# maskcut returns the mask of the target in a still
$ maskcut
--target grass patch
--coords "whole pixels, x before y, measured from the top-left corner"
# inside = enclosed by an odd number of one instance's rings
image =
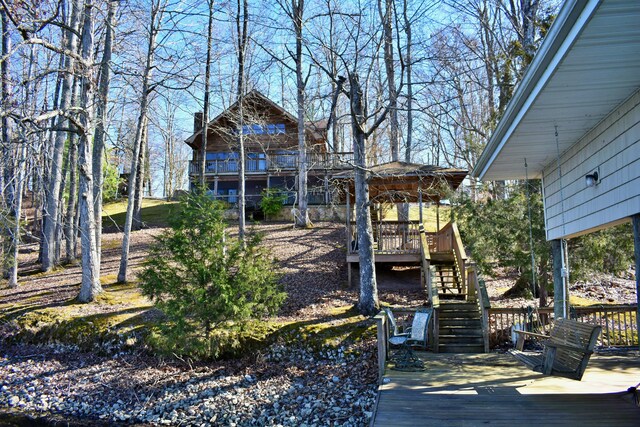
[[[570,305],[572,306],[581,307],[590,306],[594,304],[594,301],[592,300],[577,296],[574,296],[570,295],[569,297]]]
[[[328,349],[349,348],[351,344],[376,337],[375,323],[368,318],[359,314],[352,306],[343,306],[334,310],[327,316],[323,318],[296,322],[282,322],[275,320],[257,320],[248,322],[239,327],[231,322],[218,328],[214,338],[220,350],[219,358],[232,358],[241,357],[248,354],[256,354],[270,345],[279,342],[295,346],[300,345],[320,354]],[[151,346],[156,352],[167,355],[176,354],[194,359],[199,357],[198,352],[202,350],[195,347],[191,348],[188,343],[182,343],[179,337],[173,337],[163,336],[158,328],[154,328],[149,340]],[[187,351],[181,352],[177,348],[181,346]]]
[[[121,284],[115,283],[115,274],[102,277],[104,292],[93,302],[88,304],[80,303],[75,299],[50,303],[44,296],[51,291],[33,295],[10,307],[0,306],[0,338],[15,342],[44,343],[56,342],[75,345],[84,350],[115,350],[124,345],[133,345],[140,336],[146,336],[154,317],[149,315],[152,305],[148,299],[141,295],[135,283]]]
[[[435,205],[423,206],[423,220],[426,232],[433,232],[437,231],[437,210]],[[395,204],[383,204],[383,217],[385,220],[394,221],[398,220],[397,205]],[[440,219],[439,223],[441,228],[451,220],[451,210],[449,206],[440,206],[439,211],[439,215]],[[419,221],[419,205],[414,203],[410,205],[409,219],[412,221]]]
[[[151,199],[143,199],[142,206],[142,220],[147,226],[156,227],[166,227],[170,209],[180,202]],[[123,200],[116,202],[110,203],[103,206],[103,216],[102,214],[103,227],[112,227],[116,225],[123,228],[126,218],[127,200]]]
[[[23,342],[36,344],[57,343],[76,346],[81,350],[107,354],[143,346],[154,353],[172,356],[173,353],[197,359],[198,355],[178,351],[172,346],[179,343],[169,341],[160,334],[159,321],[166,321],[147,298],[141,295],[135,283],[117,284],[115,275],[105,275],[101,279],[105,291],[91,304],[80,303],[74,298],[49,306],[42,302],[40,293],[25,299],[22,305],[0,306],[0,339],[15,342]],[[302,321],[284,322],[275,319],[269,320],[250,321],[240,327],[232,324],[219,326],[217,337],[221,345],[220,358],[234,358],[256,353],[277,342],[293,345],[301,345],[320,354],[328,349],[351,348],[351,344],[376,337],[375,324],[368,318],[359,314],[354,307],[346,305],[332,309],[328,315],[322,318]]]

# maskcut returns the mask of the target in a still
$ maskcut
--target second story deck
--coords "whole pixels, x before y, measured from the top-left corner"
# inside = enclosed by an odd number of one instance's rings
[[[297,151],[289,150],[276,150],[274,151],[246,153],[245,172],[249,174],[264,174],[268,173],[295,172],[300,168],[300,156]],[[308,171],[334,171],[350,169],[353,163],[353,152],[326,153],[308,152],[306,156]],[[205,175],[234,175],[238,173],[239,160],[236,152],[207,152]],[[197,176],[200,172],[201,164],[200,160],[194,160],[190,163],[189,174]]]
[[[421,258],[421,238],[419,221],[400,221],[382,220],[384,221],[373,221],[374,254],[376,262],[419,262]],[[450,254],[454,247],[456,236],[456,227],[453,223],[449,223],[437,232],[424,232],[429,253],[432,258],[437,258],[442,254]],[[356,225],[355,221],[351,221],[347,229],[347,262],[358,262],[359,258],[358,251]]]

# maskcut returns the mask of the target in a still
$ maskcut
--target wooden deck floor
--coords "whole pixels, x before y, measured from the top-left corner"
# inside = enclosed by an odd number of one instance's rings
[[[640,411],[627,389],[640,383],[640,356],[637,351],[624,354],[598,354],[593,356],[581,381],[546,376],[529,370],[507,354],[446,354],[420,353],[426,367],[423,372],[400,372],[387,368],[384,383],[379,389],[379,400],[372,426],[551,426],[640,426]]]

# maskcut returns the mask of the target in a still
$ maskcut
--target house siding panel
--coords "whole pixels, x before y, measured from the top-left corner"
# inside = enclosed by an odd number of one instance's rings
[[[562,178],[560,181],[556,158],[544,170],[544,199],[547,240],[571,237],[621,222],[633,214],[640,213],[640,90],[616,109],[578,142],[560,156]],[[599,168],[599,183],[594,187],[586,187],[584,176]],[[558,123],[558,132],[562,132],[562,123]]]

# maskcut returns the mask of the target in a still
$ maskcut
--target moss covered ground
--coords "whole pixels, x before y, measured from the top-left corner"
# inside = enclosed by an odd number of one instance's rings
[[[178,202],[172,202],[156,199],[143,199],[142,208],[142,219],[145,224],[150,227],[166,227],[168,215],[170,210],[177,206]],[[103,206],[103,227],[107,228],[116,226],[122,227],[125,222],[127,205],[127,200],[107,204]]]

